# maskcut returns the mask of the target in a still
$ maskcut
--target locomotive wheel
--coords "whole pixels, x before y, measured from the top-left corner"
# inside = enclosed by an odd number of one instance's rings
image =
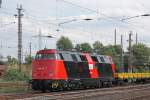
[[[52,92],[54,92],[59,91],[59,87],[60,87],[58,82],[53,82],[51,88],[52,86]]]
[[[68,89],[67,90],[68,86],[66,82],[62,83],[62,84],[61,88],[62,86],[62,90],[67,91]]]
[[[73,89],[73,87],[71,83],[69,83],[68,86],[67,90],[69,91]]]

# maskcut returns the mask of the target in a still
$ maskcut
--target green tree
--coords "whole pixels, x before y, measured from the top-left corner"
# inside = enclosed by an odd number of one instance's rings
[[[27,64],[31,64],[32,62],[32,58],[29,54],[26,58],[25,56],[25,63]]]
[[[121,45],[117,45],[115,46],[114,47],[114,48],[117,54],[120,55],[122,50]],[[123,50],[123,52],[124,52],[124,51]]]
[[[91,53],[92,52],[92,48],[89,43],[81,43],[80,47],[81,45],[81,50],[82,52],[86,52]]]
[[[3,80],[10,81],[28,81],[30,78],[31,77],[29,73],[21,72],[17,69],[11,68],[9,68],[6,72],[3,78]]]
[[[104,46],[104,50],[103,54],[105,55],[116,56],[117,54],[116,50],[115,52],[115,47],[112,45],[106,45],[108,46]]]
[[[81,50],[81,45],[80,44],[76,44],[75,47],[75,48],[79,53]]]
[[[8,66],[12,66],[18,64],[18,60],[16,58],[9,56],[7,56],[7,62]]]
[[[57,45],[57,49],[62,50],[72,50],[73,49],[73,45],[70,39],[67,37],[62,36],[57,42],[56,47]]]
[[[103,44],[98,41],[95,41],[93,45],[93,47],[94,51],[98,54],[103,54],[104,52],[104,48]]]
[[[134,59],[133,58],[134,63],[133,61],[134,70],[140,71],[144,71],[146,65],[148,65],[149,59],[150,54],[149,49],[145,44],[140,43],[136,45],[133,45],[132,47],[132,51]]]

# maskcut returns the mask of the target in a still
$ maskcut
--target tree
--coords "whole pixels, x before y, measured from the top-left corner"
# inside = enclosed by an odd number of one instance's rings
[[[25,63],[30,65],[32,62],[32,58],[29,54],[26,58],[25,56]]]
[[[81,50],[82,52],[86,52],[91,53],[92,52],[92,48],[89,43],[81,43],[80,46],[81,46]]]
[[[144,70],[146,65],[147,65],[149,61],[150,51],[149,53],[149,48],[145,45],[141,43],[140,43],[136,45],[133,45],[132,47],[132,51],[134,59],[132,60],[134,61],[133,64],[134,70],[141,71],[143,71]]]
[[[76,44],[75,48],[79,53],[81,50],[81,45],[80,44]]]
[[[9,66],[13,66],[17,64],[18,64],[18,60],[16,58],[9,56],[7,56],[7,63]]]
[[[72,50],[73,49],[73,45],[70,39],[67,37],[62,36],[57,42],[56,47],[57,45],[57,49],[62,50]]]
[[[104,52],[104,48],[103,44],[98,41],[95,41],[93,45],[93,47],[94,51],[98,54],[103,54]]]
[[[116,56],[117,54],[116,50],[115,52],[115,47],[112,45],[106,45],[108,46],[104,46],[104,50],[103,54],[105,55]]]
[[[121,45],[117,45],[115,46],[114,47],[114,48],[117,54],[120,55],[122,50]],[[124,51],[123,50],[123,52],[124,52]]]

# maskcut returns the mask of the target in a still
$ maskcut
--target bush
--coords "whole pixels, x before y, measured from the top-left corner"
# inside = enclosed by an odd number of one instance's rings
[[[20,70],[14,69],[10,68],[12,69],[8,69],[5,74],[3,79],[9,81],[28,81],[30,78],[29,74],[23,73],[25,72],[22,72],[18,71]]]
[[[0,65],[4,65],[6,63],[4,61],[0,61]]]

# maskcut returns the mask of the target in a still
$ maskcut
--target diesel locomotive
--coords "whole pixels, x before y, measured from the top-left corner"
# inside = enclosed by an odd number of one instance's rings
[[[32,62],[32,80],[31,84],[33,90],[40,90],[44,92],[47,90],[53,91],[62,90],[71,90],[78,89],[93,88],[108,87],[116,85],[120,85],[125,83],[145,83],[150,82],[150,73],[116,73],[115,70],[115,66],[111,57],[112,56],[84,53],[69,51],[63,51],[52,49],[44,49],[39,51],[38,51],[35,58]]]
[[[36,55],[34,60],[32,62],[32,89],[35,90],[39,90],[43,91],[48,90],[52,91],[55,90],[67,90],[96,87],[111,86],[115,81],[115,66],[112,60],[111,56],[101,55],[92,54],[86,53],[82,53],[70,51],[63,51],[52,49],[45,49],[38,51]]]

